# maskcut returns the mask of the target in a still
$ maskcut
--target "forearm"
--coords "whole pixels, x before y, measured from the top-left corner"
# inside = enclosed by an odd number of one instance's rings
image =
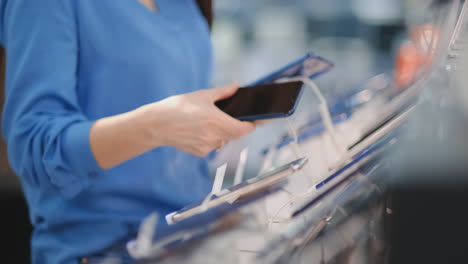
[[[163,145],[152,132],[154,125],[150,123],[155,121],[148,117],[148,110],[143,107],[126,113],[97,120],[90,130],[90,140],[91,148],[98,164],[104,169],[109,169],[148,151],[159,146]]]

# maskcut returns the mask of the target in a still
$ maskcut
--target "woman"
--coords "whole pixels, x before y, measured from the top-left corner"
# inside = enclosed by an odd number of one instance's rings
[[[89,263],[88,256],[101,253],[136,233],[140,220],[155,210],[163,216],[207,195],[211,186],[205,159],[200,158],[230,140],[240,137],[254,130],[254,124],[235,120],[214,107],[214,102],[236,93],[237,85],[207,90],[211,66],[211,46],[208,26],[194,0],[102,0],[98,1],[70,0],[2,0],[3,13],[1,39],[7,55],[6,90],[2,129],[8,144],[8,154],[11,165],[21,179],[34,227],[32,242],[32,259],[34,264]]]

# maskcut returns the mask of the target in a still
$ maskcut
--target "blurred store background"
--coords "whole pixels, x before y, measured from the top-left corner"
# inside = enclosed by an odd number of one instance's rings
[[[240,1],[219,0],[215,2],[216,17],[212,33],[216,59],[213,86],[223,85],[237,80],[241,85],[245,85],[298,58],[309,52],[317,53],[335,63],[333,70],[315,80],[325,97],[331,101],[337,95],[358,89],[374,76],[385,74],[388,79],[392,78],[395,61],[394,57],[399,47],[407,38],[406,29],[408,23],[417,23],[425,17],[417,12],[424,12],[422,8],[416,8],[421,1],[417,0],[329,0],[325,1],[315,0],[270,0]],[[281,134],[288,133],[288,125],[298,127],[313,111],[317,112],[318,100],[308,89],[299,106],[298,113],[288,120],[277,120],[257,129],[255,133],[240,142],[233,142],[226,146],[212,165],[213,170],[224,163],[228,163],[227,175],[229,180],[234,175],[240,153],[246,146],[250,147],[245,177],[254,177],[260,168],[261,151],[273,143]]]
[[[215,8],[215,24],[212,32],[216,58],[213,86],[223,85],[235,80],[244,85],[307,53],[312,51],[334,62],[336,66],[331,72],[316,80],[326,97],[357,87],[373,76],[384,73],[391,76],[394,65],[394,55],[398,47],[406,37],[406,17],[417,18],[422,17],[408,12],[421,12],[417,7],[408,8],[416,1],[390,0],[255,0],[246,1],[214,0]],[[27,210],[15,177],[7,168],[5,147],[2,142],[0,156],[0,206],[2,214],[0,222],[1,232],[3,236],[1,250],[3,263],[29,263],[29,235],[31,231],[27,217]],[[232,162],[234,169],[242,146],[249,145],[254,151],[269,143],[266,134],[279,133],[285,126],[284,120],[280,123],[267,124],[267,128],[260,129],[245,142],[228,146],[220,160]],[[250,163],[250,170],[253,174],[258,168]],[[309,111],[313,107],[305,104],[302,111]]]
[[[404,12],[403,3],[398,0],[331,0],[327,1],[311,0],[288,1],[284,0],[261,0],[242,2],[236,2],[224,0],[215,1],[216,17],[213,33],[213,39],[216,53],[215,84],[221,84],[238,79],[243,85],[310,51],[315,52],[335,62],[336,66],[334,71],[317,82],[325,87],[324,91],[332,92],[346,89],[359,84],[373,75],[392,70],[394,52],[404,34]]]

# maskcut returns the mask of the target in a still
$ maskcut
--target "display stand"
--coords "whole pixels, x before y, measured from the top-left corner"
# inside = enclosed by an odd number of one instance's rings
[[[398,144],[404,125],[411,117],[418,105],[421,92],[434,81],[434,76],[449,74],[463,56],[468,15],[468,1],[452,1],[445,6],[445,17],[439,17],[434,26],[441,30],[437,38],[427,39],[429,55],[434,56],[433,65],[409,87],[397,94],[381,89],[369,101],[353,110],[352,117],[337,122],[320,90],[307,76],[288,76],[288,80],[301,80],[311,89],[320,102],[318,106],[323,128],[306,137],[302,137],[305,132],[295,128],[289,123],[290,148],[282,148],[283,138],[278,138],[266,151],[261,171],[265,171],[304,155],[311,159],[302,174],[297,174],[275,192],[246,206],[233,210],[234,221],[215,232],[211,225],[217,221],[199,222],[206,225],[202,236],[185,231],[174,241],[184,246],[161,250],[164,240],[153,240],[155,230],[150,229],[157,217],[153,215],[143,222],[139,237],[129,247],[133,256],[151,263],[219,263],[229,264],[260,263],[383,263],[388,249],[385,236],[383,218],[392,211],[387,210],[385,191],[388,183],[388,172],[391,166],[386,157]],[[333,149],[333,162],[320,166],[314,152]],[[241,155],[234,183],[243,182],[243,173],[249,150],[244,150]],[[341,138],[340,130],[356,129],[353,137]],[[295,185],[303,185],[301,190],[291,188]],[[214,193],[223,193],[218,187]]]

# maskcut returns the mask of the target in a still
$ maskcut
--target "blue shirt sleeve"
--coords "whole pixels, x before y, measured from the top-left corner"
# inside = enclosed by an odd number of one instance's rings
[[[7,0],[0,0],[0,45],[4,46],[3,39],[3,24],[4,12]]]
[[[8,144],[8,156],[13,169],[22,179],[24,183],[48,192],[58,191],[70,199],[92,183],[92,178],[102,174],[102,170],[97,163],[91,150],[89,140],[89,134],[93,121],[88,119],[81,109],[77,94],[78,36],[73,5],[75,1],[69,0],[13,0],[6,4],[2,39],[7,52],[6,97],[2,126],[2,130]]]

